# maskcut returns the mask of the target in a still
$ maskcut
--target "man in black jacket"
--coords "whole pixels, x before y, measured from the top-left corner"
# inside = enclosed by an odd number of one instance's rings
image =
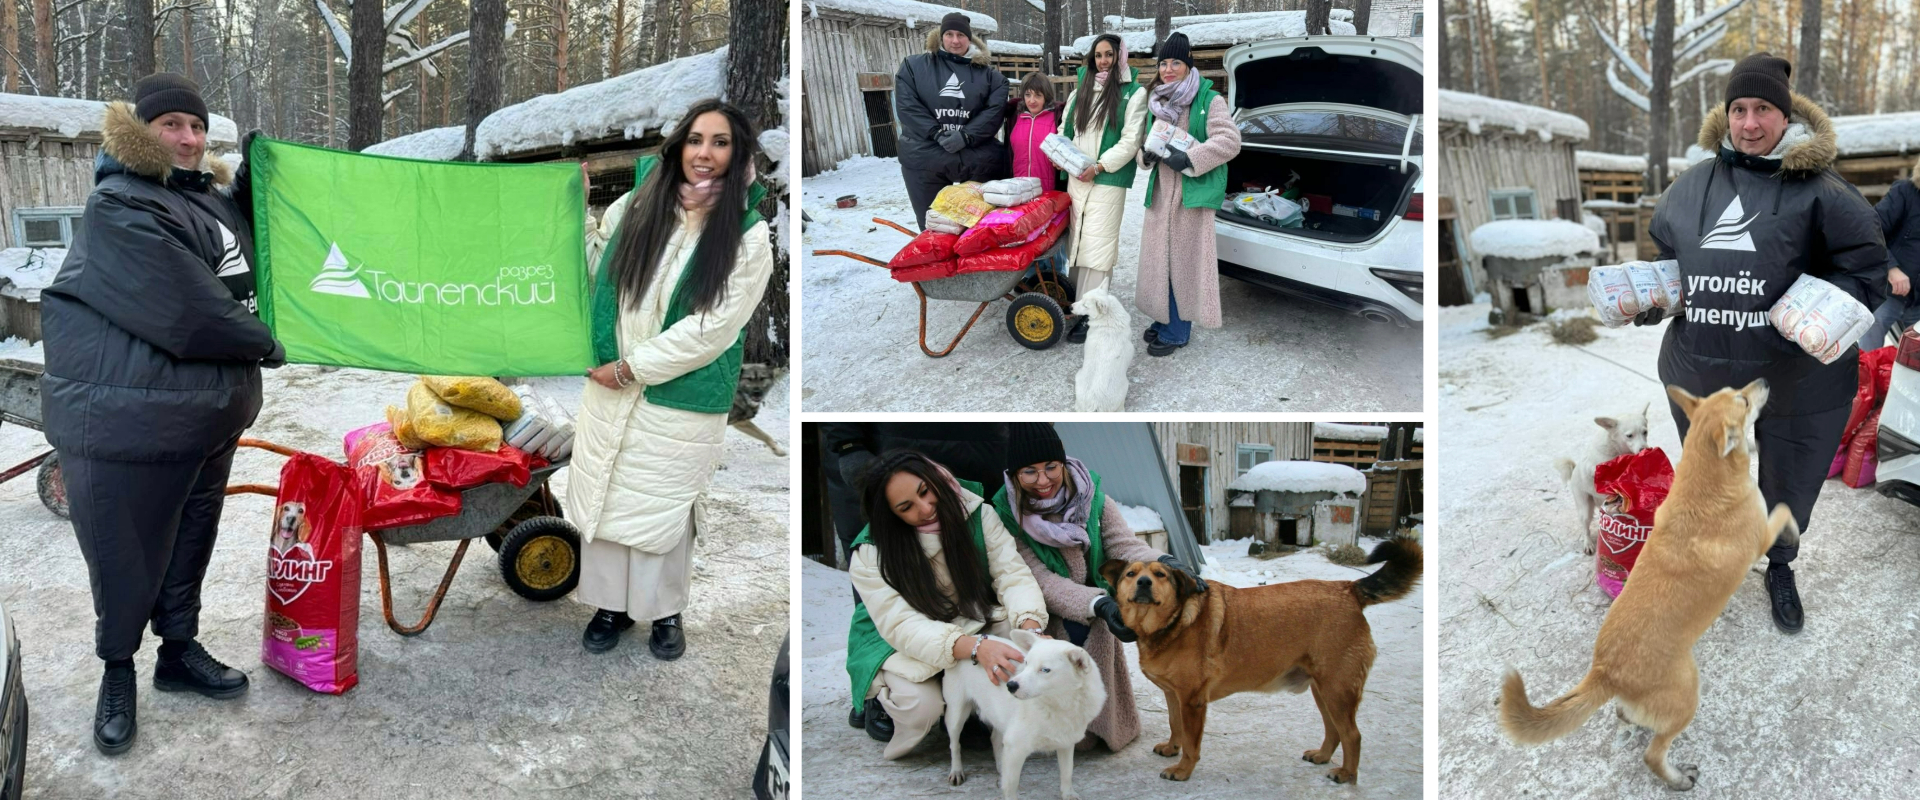
[[[1837,153],[1836,136],[1824,110],[1788,89],[1789,63],[1762,52],[1741,60],[1731,73],[1724,104],[1703,121],[1698,144],[1718,155],[1685,171],[1662,198],[1649,229],[1664,260],[1677,258],[1686,282],[1684,315],[1674,320],[1665,333],[1657,367],[1662,381],[1699,395],[1765,378],[1771,394],[1754,428],[1759,452],[1759,486],[1768,505],[1787,503],[1803,533],[1844,429],[1857,383],[1857,349],[1825,366],[1768,325],[1766,314],[1803,273],[1825,280],[1874,309],[1885,295],[1887,254],[1877,217],[1861,195],[1831,168]],[[1797,553],[1796,545],[1776,545],[1769,553],[1767,583],[1775,625],[1791,634],[1802,627],[1802,609],[1790,565]],[[1676,405],[1671,411],[1684,441],[1689,423]],[[1658,322],[1660,313],[1647,313],[1637,324]]]
[[[125,752],[137,736],[134,656],[147,625],[162,639],[153,679],[155,688],[228,699],[246,692],[247,676],[212,658],[196,640],[202,581],[214,548],[227,479],[240,433],[253,423],[262,405],[261,367],[284,363],[284,351],[255,313],[251,226],[232,191],[232,170],[204,153],[209,112],[190,79],[158,73],[135,84],[136,104],[110,103],[105,114],[103,152],[96,163],[96,182],[66,261],[42,299],[46,369],[42,385],[45,433],[62,463],[78,543],[89,570],[96,620],[96,655],[106,663],[94,720],[94,744],[107,755]]]
[[[996,138],[1006,113],[1009,88],[1005,76],[991,66],[990,54],[984,42],[972,34],[970,18],[957,12],[945,15],[938,30],[929,34],[926,52],[905,58],[896,74],[896,116],[899,122],[899,159],[904,181],[919,224],[924,229],[926,211],[942,188],[957,182],[994,180],[1010,176],[1009,152]]]
[[[1892,295],[1876,310],[1874,325],[1866,331],[1858,345],[1864,350],[1883,346],[1887,332],[1896,322],[1905,329],[1920,321],[1920,295],[1912,291],[1909,273],[1920,273],[1920,190],[1911,179],[1902,179],[1895,182],[1875,208],[1893,264],[1888,270],[1888,281]],[[1920,176],[1920,162],[1916,162],[1915,174]]]

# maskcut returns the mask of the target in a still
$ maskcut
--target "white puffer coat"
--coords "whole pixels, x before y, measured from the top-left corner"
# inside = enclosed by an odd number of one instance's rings
[[[1119,235],[1125,209],[1126,187],[1101,185],[1068,176],[1067,187],[1072,203],[1072,222],[1069,265],[1110,272],[1118,261]],[[1077,129],[1072,141],[1080,151],[1097,160],[1103,173],[1116,171],[1125,167],[1139,151],[1147,129],[1147,91],[1136,91],[1120,109],[1124,119],[1119,140],[1103,153],[1098,148],[1105,134],[1106,120],[1098,116],[1083,129]],[[1062,115],[1072,115],[1079,88],[1069,94]],[[1121,71],[1122,83],[1133,83],[1132,69]],[[1103,87],[1096,87],[1093,100],[1097,103]]]
[[[921,614],[881,578],[880,561],[876,545],[865,543],[854,552],[849,572],[852,583],[867,608],[878,634],[897,651],[884,662],[881,668],[914,682],[930,680],[956,663],[951,651],[958,638],[983,631],[989,622],[1005,619],[1014,628],[1031,619],[1044,627],[1049,620],[1045,600],[1034,577],[997,514],[989,507],[980,516],[994,592],[1001,603],[992,610],[992,620],[957,619],[951,622],[938,621]],[[920,534],[920,542],[933,567],[936,581],[948,598],[953,595],[939,536]],[[964,488],[957,491],[969,516],[983,504],[983,499]]]
[[[663,331],[668,302],[683,273],[702,229],[677,210],[677,225],[637,310],[622,303],[618,331],[619,347],[637,382],[624,390],[610,390],[588,380],[581,402],[566,500],[566,514],[587,541],[602,539],[654,554],[668,553],[688,531],[689,519],[722,454],[727,414],[704,414],[647,403],[640,387],[661,384],[709,364],[731,347],[756,308],[773,271],[773,256],[766,222],[760,222],[743,235],[737,259],[718,304],[708,312],[691,314]],[[618,225],[627,200],[610,209],[602,227],[609,231]]]

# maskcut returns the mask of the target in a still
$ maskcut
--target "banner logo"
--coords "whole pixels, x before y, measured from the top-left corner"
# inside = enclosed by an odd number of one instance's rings
[[[350,297],[367,298],[371,296],[366,286],[359,278],[359,269],[350,267],[338,247],[337,243],[331,243],[330,251],[322,266],[322,270],[310,284],[310,290],[319,293]]]

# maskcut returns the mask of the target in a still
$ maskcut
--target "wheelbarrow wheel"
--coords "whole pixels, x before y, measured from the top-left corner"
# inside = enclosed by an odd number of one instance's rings
[[[48,456],[39,466],[37,476],[37,489],[40,500],[49,511],[63,519],[70,519],[70,508],[62,470],[56,453]]]
[[[1015,297],[1007,313],[1007,327],[1014,339],[1022,345],[1032,350],[1045,350],[1059,342],[1065,333],[1064,316],[1060,304],[1044,294],[1028,293]]]
[[[504,537],[499,552],[499,562],[503,580],[517,594],[530,600],[543,602],[558,599],[570,593],[578,583],[580,572],[580,535],[572,524],[557,517],[543,516],[529,519],[517,525]]]
[[[1038,293],[1051,297],[1062,309],[1069,309],[1076,296],[1076,288],[1073,282],[1063,271],[1047,267],[1039,270],[1037,274],[1022,280],[1015,288],[1015,294]]]

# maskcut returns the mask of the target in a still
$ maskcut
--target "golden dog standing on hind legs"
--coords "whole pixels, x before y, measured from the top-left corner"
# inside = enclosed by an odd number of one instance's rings
[[[1107,560],[1099,570],[1115,593],[1124,623],[1138,635],[1140,670],[1166,693],[1170,738],[1153,749],[1156,754],[1182,758],[1159,774],[1168,780],[1187,780],[1198,762],[1208,703],[1245,691],[1311,691],[1324,723],[1322,746],[1304,753],[1304,761],[1326,765],[1337,748],[1345,750],[1341,765],[1326,774],[1338,784],[1356,781],[1361,738],[1355,717],[1376,652],[1363,608],[1407,596],[1422,574],[1422,546],[1410,539],[1394,538],[1377,545],[1366,562],[1387,565],[1356,581],[1305,580],[1241,589],[1213,581],[1201,592],[1190,576],[1159,562]]]
[[[1768,514],[1760,490],[1749,470],[1754,445],[1747,432],[1767,399],[1766,382],[1757,380],[1737,391],[1727,387],[1701,399],[1674,385],[1666,391],[1691,422],[1670,494],[1656,513],[1655,525],[1624,587],[1600,628],[1589,673],[1572,691],[1538,709],[1529,704],[1520,674],[1508,672],[1499,702],[1500,726],[1519,744],[1540,744],[1569,734],[1610,699],[1620,699],[1621,718],[1654,731],[1643,760],[1672,790],[1691,790],[1699,773],[1697,766],[1668,764],[1668,746],[1692,720],[1698,703],[1698,671],[1691,652],[1696,641],[1720,615],[1754,561],[1776,543],[1797,544],[1798,527],[1784,502]]]

